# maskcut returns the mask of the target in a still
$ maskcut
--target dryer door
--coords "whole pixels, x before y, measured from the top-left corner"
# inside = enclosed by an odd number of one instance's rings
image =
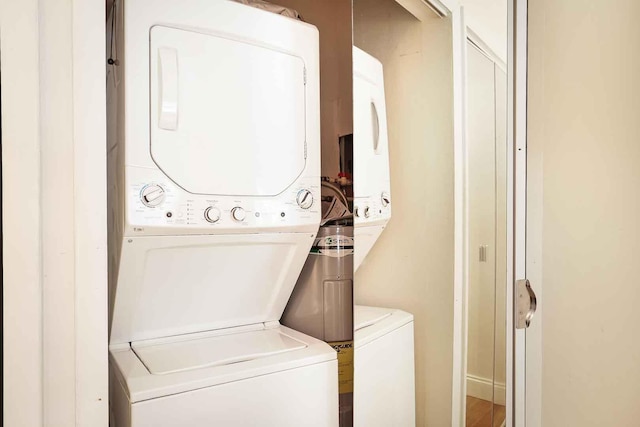
[[[305,66],[302,58],[264,46],[219,35],[206,34],[154,25],[150,32],[150,148],[153,159],[160,169],[179,186],[191,193],[219,195],[270,196],[279,194],[292,184],[304,169],[306,161],[305,122]]]
[[[362,197],[379,196],[382,191],[389,191],[389,162],[385,96],[382,78],[379,84],[374,84],[369,78],[355,70],[353,82],[354,122],[354,157],[356,161],[354,184],[356,197]],[[354,68],[358,65],[354,58]]]

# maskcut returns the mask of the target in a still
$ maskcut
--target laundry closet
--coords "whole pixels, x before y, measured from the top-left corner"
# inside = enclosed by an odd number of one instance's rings
[[[454,249],[454,100],[452,17],[419,1],[371,0],[340,1],[286,0],[271,3],[249,0],[118,0],[112,3],[107,24],[107,67],[110,304],[109,317],[110,407],[114,427],[201,425],[301,425],[318,426],[369,426],[437,424],[450,417]]]

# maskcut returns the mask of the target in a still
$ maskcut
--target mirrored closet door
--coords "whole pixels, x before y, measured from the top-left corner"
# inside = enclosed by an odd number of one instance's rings
[[[469,244],[467,317],[468,321],[466,426],[481,427],[499,427],[505,424],[506,405],[506,318],[506,206],[506,74],[504,65],[484,49],[469,41],[467,48],[467,87],[468,207],[468,238]]]

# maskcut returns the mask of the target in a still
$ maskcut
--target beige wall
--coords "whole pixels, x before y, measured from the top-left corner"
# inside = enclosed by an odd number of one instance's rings
[[[507,62],[507,0],[460,0],[461,5],[464,7],[465,21],[466,25],[481,38],[484,43],[505,63]]]
[[[640,295],[638,272],[640,249],[640,51],[640,1],[620,0],[605,2],[586,2],[579,0],[541,0],[529,2],[528,206],[527,272],[539,297],[539,311],[527,335],[528,363],[536,359],[539,363],[528,364],[528,370],[539,368],[540,386],[534,399],[541,399],[543,417],[527,424],[531,426],[637,426],[640,422],[640,337],[637,324]],[[542,335],[542,351],[534,351],[540,345],[529,339]]]
[[[353,133],[352,92],[352,10],[350,1],[340,0],[277,0],[277,4],[293,8],[297,10],[305,21],[314,25],[318,28],[320,37],[320,77],[322,162],[321,169],[324,176],[337,176],[339,172],[339,136]]]
[[[425,7],[425,21],[421,22],[392,0],[354,0],[354,44],[379,59],[384,66],[390,153],[391,191],[393,214],[391,221],[355,276],[355,297],[358,304],[399,308],[415,314],[416,407],[418,426],[445,426],[451,424],[453,321],[454,204],[453,133],[453,93],[451,21],[438,18]]]

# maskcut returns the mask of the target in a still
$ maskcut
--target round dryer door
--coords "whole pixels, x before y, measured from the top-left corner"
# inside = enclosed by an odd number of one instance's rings
[[[299,57],[263,46],[231,38],[159,26],[154,26],[150,32],[150,58],[151,154],[158,167],[172,180],[188,192],[200,194],[256,196],[271,196],[279,194],[291,185],[305,168],[305,69],[303,60]]]

